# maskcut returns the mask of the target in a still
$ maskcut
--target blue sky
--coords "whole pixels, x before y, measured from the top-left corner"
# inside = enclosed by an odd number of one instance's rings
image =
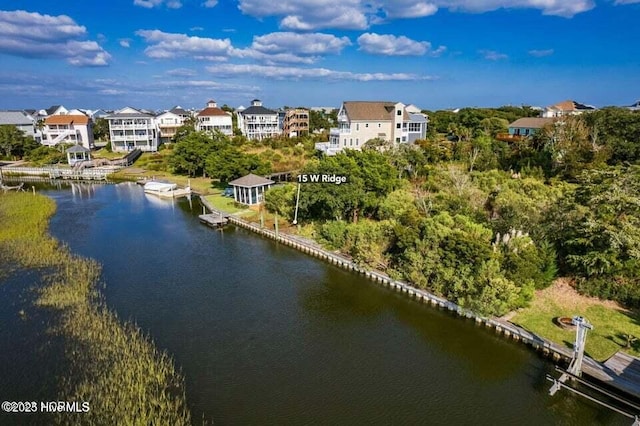
[[[63,103],[66,107],[114,109],[129,106],[162,110],[173,106],[202,107],[209,98],[231,106],[248,105],[252,98],[262,99],[265,106],[339,106],[343,100],[386,100],[413,103],[425,109],[526,104],[544,106],[568,99],[598,106],[631,104],[640,98],[640,0],[161,0],[114,0],[99,2],[80,0],[12,2],[0,0],[0,109],[41,108]]]

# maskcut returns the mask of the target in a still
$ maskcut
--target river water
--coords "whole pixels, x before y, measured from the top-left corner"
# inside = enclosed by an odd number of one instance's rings
[[[521,345],[509,342],[472,323],[407,299],[355,275],[248,232],[230,227],[221,232],[207,228],[197,221],[202,208],[197,202],[160,200],[147,196],[134,184],[76,186],[46,193],[57,201],[58,209],[51,223],[51,233],[77,253],[96,259],[103,265],[104,294],[108,305],[123,319],[133,320],[160,348],[170,354],[185,377],[187,398],[196,425],[205,421],[219,425],[461,425],[630,424],[628,420],[563,391],[550,398],[545,373],[553,373],[553,365]],[[16,285],[0,286],[0,296],[12,297]],[[0,319],[11,316],[0,309]]]

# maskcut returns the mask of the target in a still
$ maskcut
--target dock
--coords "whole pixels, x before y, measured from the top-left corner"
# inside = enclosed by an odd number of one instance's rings
[[[228,218],[223,215],[211,213],[207,214],[199,215],[200,222],[214,228],[220,228],[228,223]]]

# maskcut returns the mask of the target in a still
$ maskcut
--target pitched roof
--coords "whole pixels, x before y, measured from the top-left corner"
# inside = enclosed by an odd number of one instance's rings
[[[245,115],[276,115],[279,114],[275,111],[266,108],[262,106],[251,106],[238,113]]]
[[[33,120],[28,117],[24,112],[20,111],[13,111],[7,110],[9,111],[0,111],[0,125],[33,125]]]
[[[549,107],[547,108],[563,111],[569,111],[590,110],[594,110],[595,108],[593,106],[582,104],[572,100],[566,100]]]
[[[553,118],[531,117],[524,117],[517,120],[511,123],[510,123],[508,127],[513,128],[530,128],[537,129],[541,128],[545,125],[553,122],[554,120]]]
[[[229,185],[245,187],[253,187],[276,183],[273,181],[265,178],[254,174],[250,174],[229,182]]]
[[[168,111],[178,115],[189,115],[189,112],[185,110],[181,107],[179,106],[175,106],[170,110]]]
[[[343,103],[347,114],[350,120],[386,121],[392,121],[396,103],[387,101],[346,101]],[[409,121],[410,117],[406,111],[403,111],[403,121]]]
[[[228,116],[227,112],[219,108],[215,107],[207,107],[198,113],[197,116]]]
[[[49,117],[45,119],[45,124],[49,125],[52,124],[56,125],[63,124],[68,124],[85,125],[89,123],[89,118],[85,115],[55,115]]]
[[[107,119],[112,118],[132,118],[141,117],[145,118],[154,117],[154,114],[148,113],[149,112],[144,112],[131,107],[126,107],[111,114],[106,117]]]
[[[62,105],[54,105],[46,109],[45,110],[47,114],[47,115],[51,115],[55,113],[61,106]]]
[[[90,152],[90,149],[78,144],[76,144],[67,149],[66,152],[70,153],[79,152]]]

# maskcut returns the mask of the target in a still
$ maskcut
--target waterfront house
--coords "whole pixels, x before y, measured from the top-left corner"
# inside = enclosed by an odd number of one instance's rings
[[[330,129],[329,141],[316,144],[316,148],[331,156],[342,150],[347,149],[360,150],[367,141],[374,139],[380,139],[388,143],[411,143],[419,139],[425,139],[427,129],[428,117],[422,113],[409,112],[404,104],[400,102],[370,101],[345,101],[339,109],[337,119],[339,127]],[[410,110],[415,111],[415,107]]]
[[[252,140],[259,140],[280,135],[281,131],[278,112],[266,108],[262,106],[262,101],[255,99],[251,102],[251,106],[237,113],[238,121],[238,126],[243,135]]]
[[[135,149],[139,149],[144,152],[157,152],[159,144],[159,131],[153,114],[129,107],[126,107],[106,117],[109,123],[109,131],[112,150],[116,152],[127,152]]]
[[[10,125],[14,126],[24,133],[27,136],[33,138],[36,142],[40,142],[41,138],[41,134],[37,128],[36,120],[30,115],[24,111],[10,110],[0,111],[0,125]]]
[[[177,132],[178,128],[180,128],[191,115],[190,113],[179,106],[175,106],[170,110],[164,112],[156,116],[155,119],[158,129],[160,137],[160,143],[171,143]]]
[[[88,149],[93,148],[94,144],[93,131],[93,124],[90,118],[83,114],[77,114],[69,115],[65,114],[63,115],[51,115],[44,120],[42,144],[48,146],[54,146],[63,143],[79,144]]]
[[[91,159],[90,149],[78,144],[79,145],[74,145],[66,150],[68,164],[72,166],[79,163],[86,161],[90,161]]]
[[[567,100],[545,108],[544,108],[541,114],[541,117],[548,118],[554,118],[572,115],[579,115],[585,112],[591,112],[597,109],[593,106],[582,104],[572,100]]]
[[[285,113],[283,124],[283,133],[288,137],[295,137],[309,134],[309,111],[305,109],[296,108],[294,109],[288,109]]]
[[[254,174],[250,174],[229,182],[229,185],[233,188],[234,200],[239,203],[247,205],[254,205],[262,203],[264,198],[264,193],[276,182]]]
[[[196,129],[199,131],[203,131],[214,132],[218,131],[228,136],[233,136],[232,117],[230,112],[225,111],[218,107],[216,102],[213,100],[209,100],[206,107],[196,115]]]

